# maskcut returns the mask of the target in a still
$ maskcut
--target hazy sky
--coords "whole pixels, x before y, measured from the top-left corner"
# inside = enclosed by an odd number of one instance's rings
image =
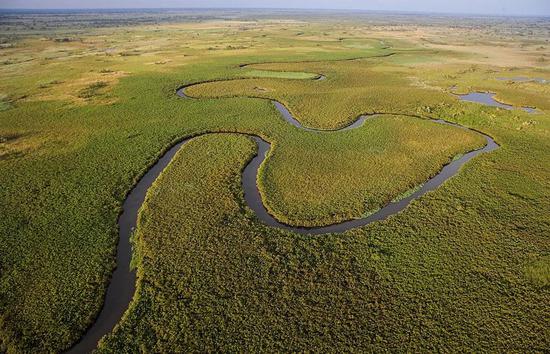
[[[156,8],[167,7],[172,8],[181,7],[185,8],[228,7],[281,8],[347,9],[383,10],[398,11],[419,11],[461,13],[472,13],[510,15],[541,15],[550,16],[550,0],[455,0],[451,1],[441,0],[298,0],[198,0],[192,1],[188,0],[0,0],[0,8],[35,8],[39,9],[52,8]]]

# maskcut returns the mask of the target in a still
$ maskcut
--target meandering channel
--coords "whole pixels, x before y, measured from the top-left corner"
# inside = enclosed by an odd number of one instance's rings
[[[152,184],[169,164],[179,149],[196,136],[181,141],[173,146],[144,174],[125,199],[123,206],[123,211],[118,220],[119,230],[119,240],[117,248],[116,267],[107,290],[102,309],[98,317],[82,338],[67,352],[72,353],[89,353],[95,350],[100,339],[112,331],[127,309],[135,292],[136,274],[130,267],[132,252],[130,238],[137,224],[139,211]],[[481,132],[441,119],[432,119],[435,123],[451,125],[463,129],[471,130],[482,135],[486,140],[486,145],[482,148],[465,153],[443,167],[439,173],[427,181],[415,192],[403,199],[390,203],[369,216],[322,227],[312,228],[294,227],[280,222],[270,215],[263,202],[257,183],[259,167],[266,161],[272,145],[260,136],[248,134],[241,134],[251,137],[256,142],[258,149],[257,155],[249,161],[242,173],[242,185],[246,204],[253,210],[260,221],[267,225],[303,234],[316,234],[339,233],[385,219],[402,211],[414,200],[435,189],[458,172],[461,167],[476,156],[498,149],[499,145],[489,136]],[[282,103],[272,100],[275,107],[286,121],[301,129],[319,133],[327,133],[358,128],[362,126],[365,120],[374,115],[394,115],[407,116],[407,114],[384,112],[360,116],[351,124],[343,128],[332,131],[320,130],[304,127],[289,111]],[[177,90],[177,95],[184,99],[195,99],[185,95],[185,90],[190,84]],[[207,133],[208,134],[219,134],[223,132]],[[417,118],[422,118],[415,115],[408,115]]]

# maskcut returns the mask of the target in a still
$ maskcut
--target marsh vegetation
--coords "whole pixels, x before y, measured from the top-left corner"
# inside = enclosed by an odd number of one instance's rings
[[[549,347],[550,173],[550,86],[534,81],[498,79],[520,77],[550,79],[548,19],[505,20],[389,15],[306,13],[222,13],[152,14],[140,16],[124,13],[95,15],[63,14],[71,20],[58,27],[60,17],[49,14],[11,14],[1,17],[0,32],[0,352],[57,352],[72,347],[98,315],[115,262],[117,218],[126,195],[142,174],[176,141],[209,132],[250,133],[272,142],[272,156],[260,173],[260,185],[272,214],[294,225],[321,225],[366,214],[417,187],[458,154],[484,145],[478,134],[435,124],[424,118],[444,118],[492,136],[502,148],[469,162],[455,177],[389,219],[344,233],[318,236],[297,234],[264,226],[244,203],[240,173],[255,151],[254,142],[239,134],[210,134],[191,140],[178,154],[147,195],[134,237],[134,260],[138,277],[136,295],[121,322],[102,342],[98,352],[253,351],[345,351],[351,348],[364,351],[545,351]],[[391,112],[398,115],[371,118],[359,129],[328,134],[303,131],[286,122],[268,99],[284,102],[304,127],[337,130],[364,114]],[[517,107],[537,107],[537,114],[462,102],[452,93],[494,92],[497,101]],[[174,94],[177,88],[195,83],[187,93],[200,99],[181,100]]]

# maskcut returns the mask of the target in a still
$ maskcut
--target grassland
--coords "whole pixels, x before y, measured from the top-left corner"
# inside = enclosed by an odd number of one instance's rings
[[[378,209],[403,192],[413,189],[438,171],[440,167],[459,153],[481,147],[485,142],[481,136],[455,127],[443,126],[415,118],[395,116],[382,116],[370,118],[360,130],[332,133],[322,133],[298,131],[276,140],[277,146],[268,164],[264,166],[259,186],[268,210],[281,221],[294,226],[320,226],[360,217]],[[390,106],[382,101],[396,85],[398,75],[371,73],[378,61],[369,59],[327,63],[299,63],[300,70],[319,71],[329,76],[323,81],[260,80],[256,79],[218,81],[187,87],[186,94],[196,98],[245,96],[275,99],[285,103],[298,119],[316,129],[336,129],[351,124],[360,114],[371,114],[379,112],[425,114],[431,110],[430,105],[408,110],[411,101],[437,102],[452,98],[427,92],[422,96],[410,94],[416,89],[400,90],[402,96],[393,95]],[[293,69],[296,64],[271,64],[261,66],[274,70]],[[256,74],[257,70],[245,71],[245,76]],[[362,108],[366,101],[371,102],[368,110]],[[371,101],[366,98],[361,100],[361,96],[375,98]],[[361,86],[359,82],[368,82],[368,86]],[[354,70],[345,71],[350,64]]]
[[[539,350],[547,345],[543,337],[548,325],[540,320],[547,310],[541,285],[534,287],[515,269],[526,260],[517,257],[516,250],[528,244],[502,231],[497,237],[490,230],[499,226],[493,214],[476,217],[472,226],[472,208],[488,206],[470,202],[483,191],[484,185],[466,188],[456,179],[444,187],[445,199],[433,194],[421,203],[415,203],[398,217],[363,230],[355,230],[342,235],[302,236],[267,228],[256,222],[243,206],[239,176],[253,145],[243,137],[208,136],[198,139],[183,149],[150,195],[142,215],[138,254],[141,260],[139,298],[115,333],[104,341],[101,352],[136,351],[162,352],[167,351],[300,351],[314,348],[320,351],[337,351],[358,348],[368,351],[402,350],[421,351],[445,350],[460,351],[469,348],[492,351],[516,348]],[[464,170],[466,182],[484,178],[490,163],[481,168]],[[440,222],[434,230],[428,227],[434,218]],[[530,307],[517,307],[517,300]],[[181,204],[183,198],[190,202]]]
[[[279,217],[298,223],[320,224],[348,217],[356,217],[418,185],[457,153],[480,145],[476,135],[411,117],[377,117],[355,131],[317,134],[302,132],[283,121],[269,102],[244,96],[275,98],[285,103],[304,125],[324,129],[342,127],[360,114],[386,111],[432,118],[442,117],[492,135],[502,148],[468,164],[457,176],[389,220],[339,235],[307,236],[265,228],[243,204],[239,172],[254,152],[254,144],[243,136],[207,135],[187,144],[150,192],[135,236],[138,291],[125,318],[101,346],[100,352],[296,350],[495,351],[541,352],[549,349],[550,209],[549,85],[498,81],[499,76],[548,77],[550,72],[545,27],[522,22],[505,26],[490,21],[451,29],[444,22],[421,26],[423,21],[337,18],[321,21],[314,16],[291,20],[236,18],[232,21],[166,22],[156,25],[62,29],[1,28],[0,80],[0,352],[59,352],[74,343],[97,314],[112,269],[117,238],[116,220],[124,196],[142,173],[175,141],[203,132],[227,131],[256,133],[273,143],[274,153],[261,175],[266,202]],[[456,93],[474,90],[497,92],[497,98],[510,104],[537,107],[541,113],[532,115],[460,102],[448,92],[456,84]],[[188,89],[202,100],[182,100],[174,96],[175,88],[190,83],[225,79]],[[327,75],[326,81],[309,80],[318,74]],[[381,153],[388,157],[378,164],[371,165]],[[326,204],[319,205],[319,195],[326,197]],[[241,68],[241,63],[264,63]],[[343,60],[387,55],[391,57]]]
[[[321,129],[335,129],[348,125],[362,114],[382,113],[386,112],[397,113],[419,114],[428,113],[434,106],[453,103],[453,97],[441,94],[438,95],[429,90],[421,90],[409,84],[410,80],[402,74],[404,69],[388,67],[380,70],[379,65],[386,58],[376,58],[368,60],[355,60],[330,62],[267,64],[254,66],[254,68],[287,71],[300,71],[323,74],[328,78],[322,81],[304,80],[287,81],[258,79],[219,81],[189,87],[186,92],[193,97],[223,97],[248,96],[274,98],[286,104],[291,112],[306,126]],[[394,89],[400,87],[399,91]]]
[[[320,76],[314,73],[300,72],[290,72],[278,71],[256,70],[247,71],[246,75],[253,77],[271,78],[292,79],[314,79]]]

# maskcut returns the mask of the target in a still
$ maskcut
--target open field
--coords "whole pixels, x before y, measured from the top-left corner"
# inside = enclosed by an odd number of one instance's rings
[[[73,346],[97,316],[115,263],[118,214],[126,195],[144,172],[175,142],[205,133],[227,132],[197,137],[184,146],[148,192],[133,239],[138,282],[134,300],[114,331],[103,340],[98,352],[258,351],[498,351],[545,352],[550,346],[550,84],[498,79],[518,77],[550,79],[549,19],[521,19],[509,24],[503,19],[447,19],[438,17],[274,12],[271,16],[250,12],[107,14],[94,17],[67,15],[66,26],[57,26],[58,16],[13,13],[0,19],[0,352],[60,352]],[[240,173],[257,149],[244,133],[260,136],[272,145],[270,156],[260,170],[259,185],[265,206],[279,221],[298,226],[320,226],[363,216],[411,192],[458,155],[483,146],[484,140],[475,132],[430,122],[440,117],[492,136],[501,147],[466,164],[459,174],[387,220],[340,234],[301,235],[264,226],[244,202]],[[370,117],[357,130],[311,133],[288,124],[267,98],[283,102],[303,126],[323,130],[344,128],[362,114],[393,113]],[[474,92],[495,92],[497,100],[518,107],[536,107],[536,114],[461,102],[454,94]],[[176,88],[196,83],[185,90],[193,99],[177,98]]]

